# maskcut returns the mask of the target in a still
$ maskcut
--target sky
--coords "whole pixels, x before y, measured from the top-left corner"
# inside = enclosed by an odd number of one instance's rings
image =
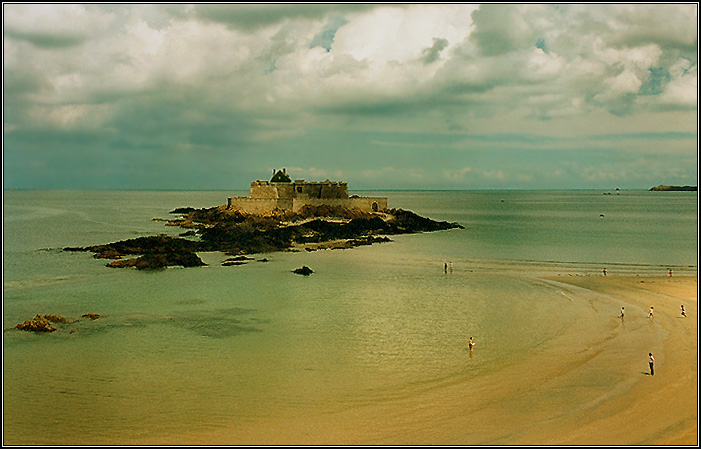
[[[640,4],[169,4],[3,4],[3,184],[5,189],[106,189],[247,190],[251,181],[269,179],[273,169],[284,167],[293,179],[347,181],[350,190],[421,189],[645,189],[658,185],[698,185],[698,4]]]

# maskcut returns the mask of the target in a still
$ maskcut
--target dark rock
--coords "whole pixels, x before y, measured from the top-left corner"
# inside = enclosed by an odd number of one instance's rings
[[[114,268],[133,267],[140,269],[155,269],[170,266],[197,267],[205,265],[195,252],[202,248],[201,242],[172,237],[165,235],[159,235],[126,240],[105,245],[100,245],[83,248],[65,248],[66,251],[90,251],[95,253],[94,258],[118,259],[114,262],[106,265]],[[121,258],[132,255],[140,255],[140,257],[127,259]]]
[[[303,266],[303,267],[293,270],[293,273],[301,275],[308,276],[313,273],[313,270],[306,266]]]
[[[195,211],[197,209],[190,207],[186,207],[184,208],[177,208],[169,213],[172,214],[180,214],[182,215],[190,213]]]
[[[254,260],[254,258],[249,257],[242,255],[238,256],[232,257],[226,260],[227,261],[243,261]]]
[[[100,318],[100,315],[95,313],[90,313],[82,315],[83,318],[88,318],[92,320],[96,320],[96,319]]]
[[[117,268],[133,267],[140,270],[149,269],[158,269],[170,266],[197,267],[207,265],[194,253],[185,251],[183,252],[149,253],[136,258],[120,260],[107,264],[108,267]]]

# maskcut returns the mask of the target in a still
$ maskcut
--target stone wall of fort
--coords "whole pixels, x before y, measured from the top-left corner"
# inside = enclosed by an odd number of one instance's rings
[[[293,204],[292,199],[283,200],[275,198],[268,199],[264,198],[232,197],[228,199],[227,204],[228,208],[241,210],[248,213],[261,214],[273,211],[277,208],[278,209],[288,210],[293,208]]]
[[[251,183],[250,192],[250,198],[261,199],[274,199],[278,198],[278,193],[276,183],[271,183],[264,181],[257,181]]]
[[[365,212],[374,212],[381,211],[387,208],[387,198],[377,197],[328,198],[294,198],[290,199],[278,198],[260,198],[238,197],[232,197],[228,199],[227,206],[232,209],[236,209],[251,213],[260,214],[270,212],[276,209],[298,211],[306,205],[315,206],[320,206],[343,207],[350,209],[358,209]]]
[[[341,182],[315,182],[309,183],[302,180],[297,180],[292,183],[286,182],[268,182],[259,180],[251,183],[250,192],[250,198],[272,199],[275,198],[316,198],[339,199],[348,198],[347,183]]]
[[[302,198],[335,199],[347,199],[348,197],[347,184],[340,182],[307,183],[303,181],[295,181],[293,185],[293,195],[298,198]]]
[[[373,197],[351,197],[353,198],[337,199],[294,199],[293,211],[298,212],[304,205],[319,206],[344,207],[350,209],[358,209],[367,212],[374,212],[381,211],[387,208],[387,198]]]

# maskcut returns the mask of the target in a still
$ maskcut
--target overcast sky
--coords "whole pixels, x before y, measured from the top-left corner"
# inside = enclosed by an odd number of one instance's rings
[[[698,36],[697,4],[554,5],[442,4],[382,5],[333,4],[175,5],[4,4],[3,10],[3,160],[4,188],[139,189],[207,189],[246,190],[253,179],[269,179],[273,168],[285,167],[293,179],[347,181],[350,189],[513,189],[646,188],[660,184],[697,184],[698,140],[697,70]]]

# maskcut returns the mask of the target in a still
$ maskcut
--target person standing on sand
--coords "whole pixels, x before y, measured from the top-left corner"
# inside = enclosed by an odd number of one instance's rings
[[[653,315],[654,310],[654,307],[651,306],[650,309],[648,316],[649,319],[654,319],[654,313]]]
[[[652,353],[649,353],[649,359],[650,375],[653,376],[654,376],[654,365],[655,361]]]
[[[621,310],[620,314],[620,318],[623,319],[624,317],[624,307],[622,307]]]
[[[681,305],[681,315],[686,318],[686,313],[684,307],[684,305]]]
[[[606,276],[607,274],[607,270],[605,267],[603,270],[603,275]]]
[[[670,268],[669,271],[669,277],[672,277],[673,272]]]
[[[468,347],[471,352],[475,344],[473,341],[473,337],[471,337],[469,338]]]

